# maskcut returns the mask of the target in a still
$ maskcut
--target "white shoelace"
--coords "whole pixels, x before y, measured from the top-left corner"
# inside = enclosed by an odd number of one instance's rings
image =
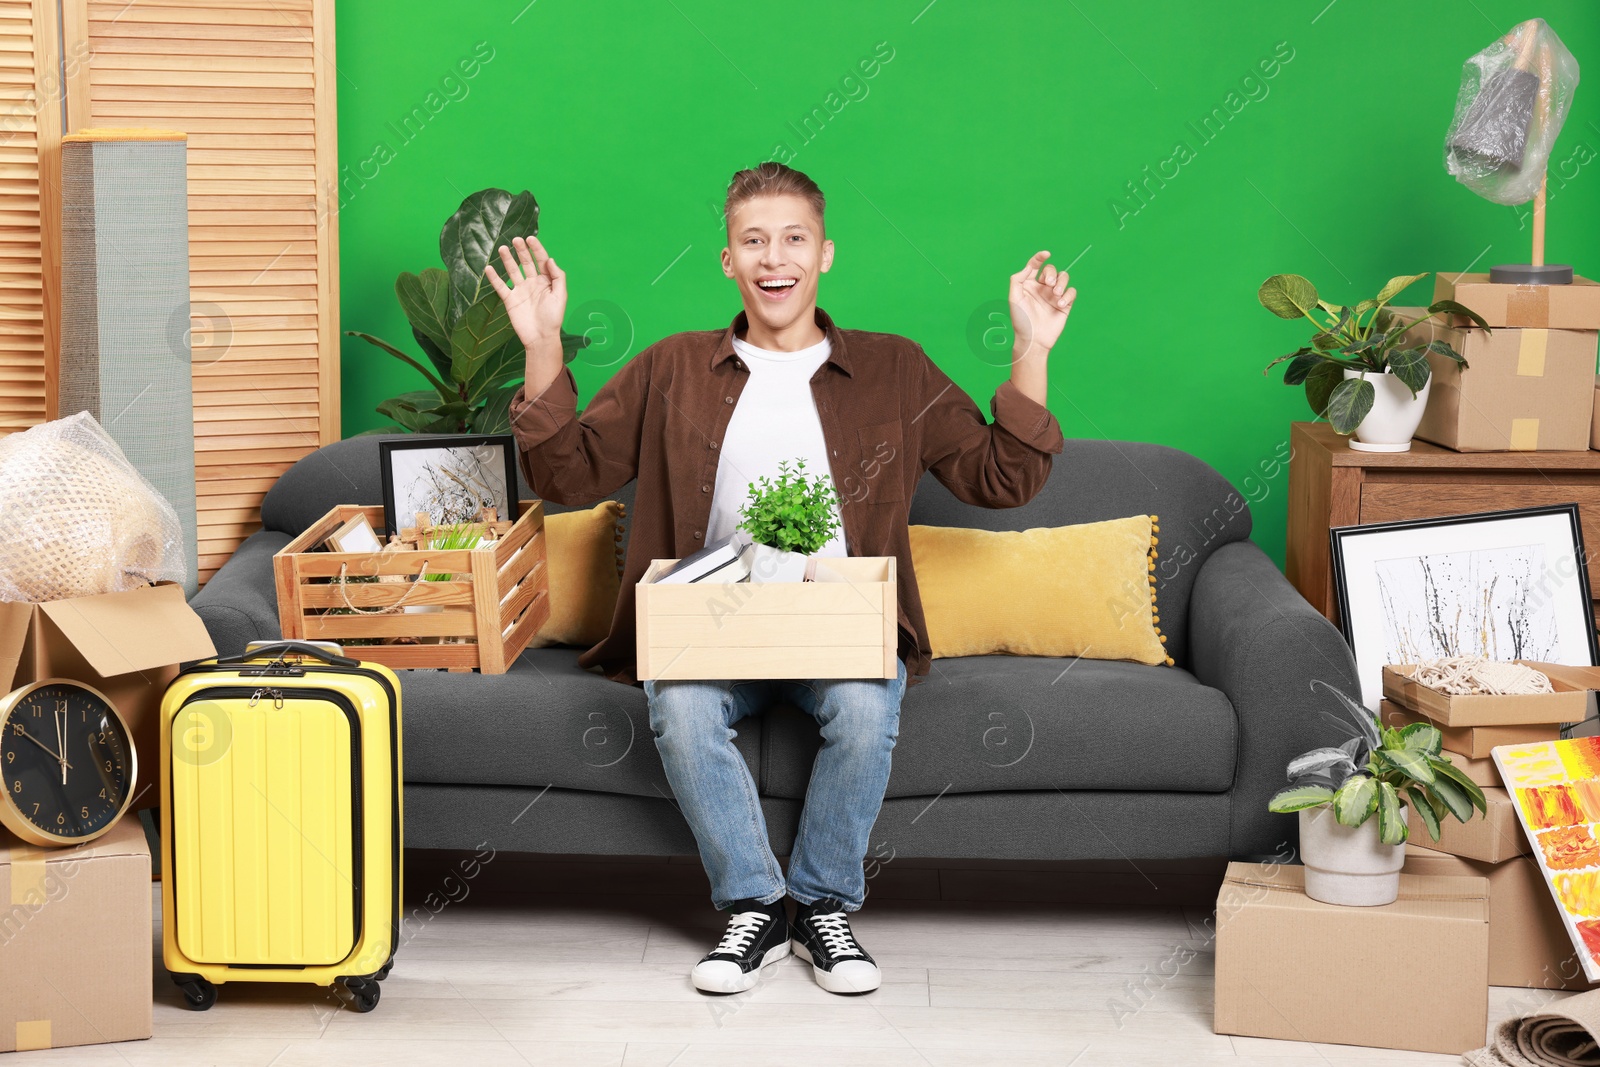
[[[740,955],[759,933],[762,928],[771,919],[764,912],[752,912],[736,913],[730,921],[728,929],[712,954]]]
[[[843,912],[837,912],[812,916],[810,921],[829,952],[834,957],[863,955],[862,951],[853,939],[847,919]]]

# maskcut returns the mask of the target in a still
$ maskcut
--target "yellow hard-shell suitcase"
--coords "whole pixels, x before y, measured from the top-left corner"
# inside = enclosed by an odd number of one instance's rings
[[[216,986],[232,981],[296,982],[344,989],[349,1006],[361,1012],[375,1008],[398,942],[402,870],[401,706],[399,681],[387,666],[346,657],[328,643],[288,641],[252,644],[243,655],[205,660],[179,673],[164,695],[160,724],[163,957],[191,1009],[206,1010],[217,1000]]]

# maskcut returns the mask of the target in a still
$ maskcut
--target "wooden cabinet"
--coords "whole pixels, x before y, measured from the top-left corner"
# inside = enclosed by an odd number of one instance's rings
[[[1369,453],[1354,450],[1325,423],[1301,422],[1292,426],[1286,575],[1303,596],[1329,619],[1338,622],[1328,532],[1332,527],[1461,514],[1549,504],[1578,503],[1592,590],[1600,588],[1600,451],[1462,453],[1416,440],[1406,453]]]

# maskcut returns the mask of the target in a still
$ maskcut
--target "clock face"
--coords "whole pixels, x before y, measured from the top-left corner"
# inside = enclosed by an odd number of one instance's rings
[[[135,774],[134,752],[125,726],[107,699],[93,689],[71,681],[49,680],[19,689],[0,702],[0,784],[5,791],[0,813],[9,827],[21,837],[43,843],[71,843],[95,838],[111,826],[127,805]]]

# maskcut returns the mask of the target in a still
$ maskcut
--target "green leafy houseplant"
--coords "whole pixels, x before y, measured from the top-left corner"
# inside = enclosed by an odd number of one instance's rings
[[[1316,329],[1309,345],[1269,362],[1264,374],[1279,363],[1287,362],[1283,380],[1286,385],[1304,385],[1311,411],[1327,420],[1339,434],[1351,434],[1374,406],[1375,388],[1366,375],[1390,372],[1410,390],[1413,397],[1427,384],[1431,371],[1426,355],[1432,352],[1466,367],[1466,361],[1449,343],[1437,340],[1402,348],[1402,338],[1411,327],[1441,314],[1460,314],[1488,332],[1487,323],[1476,313],[1453,300],[1439,300],[1428,307],[1428,315],[1408,321],[1386,306],[1408,286],[1428,276],[1423,274],[1392,277],[1373,299],[1363,300],[1353,306],[1337,306],[1319,298],[1313,283],[1296,274],[1274,275],[1262,283],[1257,296],[1263,307],[1283,319],[1308,319]],[[1359,372],[1360,377],[1345,378],[1346,370]]]
[[[485,268],[502,244],[509,246],[513,237],[536,235],[539,209],[531,193],[489,188],[470,195],[445,223],[440,235],[440,251],[444,266],[399,274],[394,290],[427,364],[385,341],[363,331],[345,330],[348,335],[359,337],[418,371],[431,388],[407,392],[382,402],[375,410],[412,433],[504,433],[510,430],[509,405],[524,375],[525,351],[507,317],[502,301],[487,281]],[[568,363],[588,342],[587,338],[561,331],[562,346]],[[392,433],[391,427],[367,432]]]
[[[1337,747],[1314,749],[1291,761],[1287,769],[1291,784],[1269,800],[1269,811],[1286,814],[1324,805],[1330,806],[1338,823],[1354,829],[1377,815],[1380,842],[1398,846],[1408,838],[1408,828],[1400,809],[1402,795],[1417,813],[1433,840],[1438,841],[1441,822],[1448,813],[1464,824],[1476,811],[1487,813],[1486,799],[1481,789],[1443,754],[1439,728],[1427,723],[1412,723],[1399,730],[1382,724],[1376,715],[1339,690],[1317,680],[1313,682],[1335,694],[1358,729],[1356,735]]]
[[[781,461],[776,481],[764,476],[749,484],[750,496],[742,508],[739,528],[749,533],[754,543],[808,555],[818,551],[834,534],[839,526],[836,516],[837,496],[828,475],[820,475],[810,480],[803,474],[805,461],[799,458],[791,471],[788,461]]]
[[[481,525],[472,521],[445,526],[436,527],[429,531],[429,539],[428,550],[442,551],[465,550],[475,549],[482,542],[483,534]],[[450,573],[426,573],[423,580],[434,582],[444,582],[454,580],[456,576]]]

